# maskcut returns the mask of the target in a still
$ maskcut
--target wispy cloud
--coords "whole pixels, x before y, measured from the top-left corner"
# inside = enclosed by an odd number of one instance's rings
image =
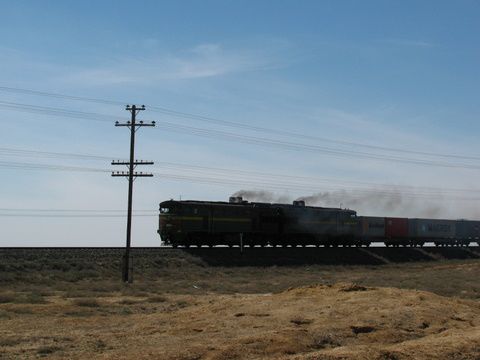
[[[229,49],[219,44],[205,43],[175,54],[171,53],[135,58],[129,57],[121,58],[106,65],[72,71],[62,79],[72,83],[85,83],[97,85],[112,85],[130,83],[148,83],[161,80],[178,80],[215,77],[224,75],[278,67],[279,63],[269,50],[263,49]]]

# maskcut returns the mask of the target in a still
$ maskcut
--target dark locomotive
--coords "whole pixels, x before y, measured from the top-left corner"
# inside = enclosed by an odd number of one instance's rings
[[[241,197],[231,197],[229,202],[217,202],[188,200],[180,201],[169,200],[160,204],[159,233],[163,242],[174,247],[207,246],[225,245],[230,246],[305,246],[309,245],[331,247],[368,246],[373,242],[382,242],[387,246],[422,246],[427,242],[432,242],[437,246],[468,246],[474,242],[478,244],[480,237],[480,221],[399,218],[358,216],[355,211],[347,209],[306,206],[303,201],[295,201],[291,204],[277,204],[244,201]]]

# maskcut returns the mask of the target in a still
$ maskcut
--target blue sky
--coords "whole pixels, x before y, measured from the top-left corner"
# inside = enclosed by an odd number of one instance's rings
[[[340,141],[424,152],[478,156],[480,65],[480,3],[473,1],[152,1],[135,2],[117,1],[4,1],[0,18],[0,86],[95,98],[147,104],[141,118],[159,121],[157,129],[142,129],[138,134],[138,157],[156,161],[155,172],[169,175],[136,181],[135,209],[156,211],[159,201],[177,197],[223,200],[239,189],[272,191],[274,199],[292,199],[345,186],[347,194],[332,197],[331,201],[374,215],[457,217],[480,218],[475,202],[479,170],[359,158],[355,156],[333,156],[327,152],[297,151],[173,132],[161,126],[161,121],[181,125],[324,147],[335,150],[358,151],[477,166],[478,160],[395,153],[350,145],[282,136],[202,122],[198,118],[176,117],[148,110],[151,105],[253,126],[259,126]],[[121,106],[37,96],[0,90],[0,111],[2,115],[1,147],[44,151],[121,157],[127,154],[128,134],[107,121],[99,122],[12,110],[4,102],[44,106],[103,114],[125,120],[129,114]],[[36,171],[0,166],[2,209],[124,209],[126,202],[126,182],[103,173]],[[124,245],[124,218],[57,218],[0,216],[3,231],[0,246],[72,245]],[[316,178],[305,188],[279,186],[286,178],[277,178],[254,185],[248,175],[205,173],[201,176],[222,177],[217,183],[177,179],[178,175],[197,176],[194,170],[167,169],[164,162]],[[106,160],[15,158],[2,154],[0,160],[111,169]],[[154,216],[134,218],[134,245],[158,245]],[[425,198],[403,200],[398,208],[373,191],[384,183],[394,188],[394,202],[408,189],[418,195],[426,188],[445,189]],[[365,201],[359,193],[352,190],[354,182],[363,182],[374,201]],[[472,189],[453,199],[445,194],[452,188]]]

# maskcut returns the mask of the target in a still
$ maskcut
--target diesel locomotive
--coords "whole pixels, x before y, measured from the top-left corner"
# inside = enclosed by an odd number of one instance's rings
[[[422,246],[427,242],[431,242],[438,246],[467,246],[480,241],[480,221],[425,219],[416,219],[384,217],[357,216],[356,211],[348,209],[306,206],[304,201],[295,201],[291,204],[248,202],[239,197],[231,197],[228,202],[220,202],[187,200],[179,201],[171,200],[160,203],[159,227],[158,232],[164,244],[174,247],[209,246],[225,245],[230,246],[305,246],[309,245],[331,247],[368,246],[373,242],[382,242],[387,246]]]

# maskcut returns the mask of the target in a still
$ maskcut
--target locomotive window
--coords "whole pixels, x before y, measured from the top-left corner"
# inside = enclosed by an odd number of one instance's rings
[[[170,209],[168,208],[163,208],[165,207],[161,208],[160,207],[160,212],[163,213],[169,213],[170,211]]]

